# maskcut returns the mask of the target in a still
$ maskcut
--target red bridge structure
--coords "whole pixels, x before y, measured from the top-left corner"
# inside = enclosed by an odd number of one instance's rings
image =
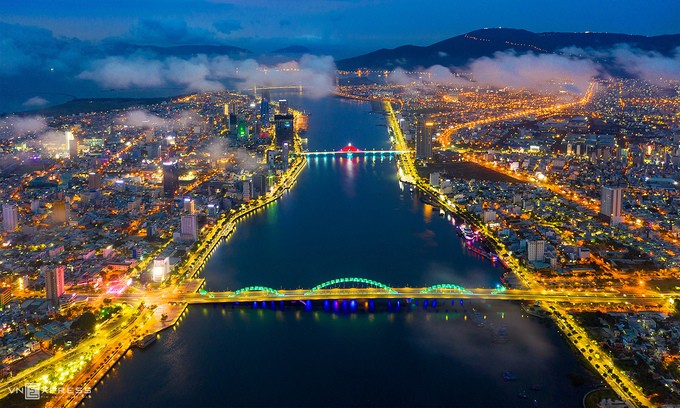
[[[375,156],[376,155],[382,156],[409,153],[409,151],[393,150],[384,150],[386,149],[378,150],[363,150],[358,148],[354,146],[349,142],[345,147],[335,151],[313,151],[303,152],[307,157],[330,156],[342,156],[351,157],[355,155],[365,155],[363,156],[371,155]]]

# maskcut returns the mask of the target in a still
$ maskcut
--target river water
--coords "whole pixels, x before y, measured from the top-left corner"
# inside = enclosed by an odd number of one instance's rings
[[[578,407],[593,381],[552,325],[524,316],[520,307],[510,302],[453,301],[424,305],[401,304],[399,309],[359,302],[354,311],[319,303],[309,310],[291,304],[284,310],[225,305],[193,306],[176,327],[161,334],[160,341],[143,351],[131,351],[97,387],[84,405],[93,407],[276,406],[340,406]],[[208,291],[260,285],[276,288],[310,288],[327,280],[343,277],[364,277],[396,287],[452,283],[471,288],[498,285],[501,269],[466,251],[450,220],[419,201],[415,194],[399,185],[393,158],[312,158],[296,184],[282,199],[240,222],[230,240],[219,247],[203,271]],[[370,104],[329,97],[315,100],[288,94],[289,105],[311,112],[308,137],[308,150],[336,150],[350,143],[360,148],[390,148],[383,115],[370,112]],[[506,382],[502,375],[511,370],[518,379]]]

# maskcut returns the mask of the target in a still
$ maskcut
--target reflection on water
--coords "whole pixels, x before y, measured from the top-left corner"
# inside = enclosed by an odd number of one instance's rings
[[[312,310],[233,309],[229,306],[194,306],[176,332],[167,331],[152,348],[134,352],[134,358],[124,361],[103,386],[95,390],[90,405],[99,407],[138,406],[459,406],[465,407],[532,406],[516,395],[525,390],[544,407],[577,407],[586,389],[571,386],[570,374],[587,375],[574,360],[553,327],[547,327],[522,316],[521,309],[512,303],[439,302],[435,305],[430,301],[426,309],[423,304],[403,306],[399,311],[357,312],[353,313],[324,311],[320,303]],[[505,381],[502,374],[510,370],[517,375],[517,381]],[[533,385],[540,385],[541,391],[529,391]]]
[[[520,307],[512,303],[431,302],[415,304],[401,303],[387,307],[367,300],[340,300],[327,306],[315,305],[307,312],[303,304],[278,310],[217,305],[191,308],[179,325],[163,333],[160,340],[148,349],[134,352],[134,357],[123,361],[86,404],[97,407],[246,406],[429,406],[500,407],[531,406],[534,398],[544,407],[578,407],[586,390],[570,387],[569,374],[585,375],[555,329],[521,317]],[[353,276],[367,278],[397,287],[452,283],[471,288],[496,286],[502,270],[469,254],[449,219],[432,214],[432,208],[420,202],[408,186],[399,186],[394,160],[355,156],[350,158],[311,158],[295,186],[278,202],[240,222],[227,244],[218,247],[203,272],[209,292],[261,284],[273,288],[310,288],[329,279]],[[290,104],[312,113],[308,134],[310,151],[336,150],[350,140],[357,147],[388,148],[383,115],[370,114],[369,104],[332,98],[310,101],[288,96]],[[516,396],[538,382],[543,388],[524,400]],[[504,382],[502,372],[510,370],[517,374],[517,381]]]
[[[432,214],[433,207],[429,205],[424,205],[422,206],[423,210],[423,217],[426,224],[428,224],[431,222]]]

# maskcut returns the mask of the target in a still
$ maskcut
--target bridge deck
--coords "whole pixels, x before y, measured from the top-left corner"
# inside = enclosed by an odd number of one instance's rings
[[[574,292],[570,293],[534,291],[530,290],[509,290],[500,292],[492,289],[476,289],[464,292],[453,290],[443,290],[424,293],[425,288],[394,288],[393,292],[372,288],[358,288],[344,289],[334,288],[332,289],[323,289],[312,292],[307,289],[271,291],[250,291],[237,293],[232,291],[214,292],[203,294],[197,293],[175,294],[165,297],[165,301],[195,304],[216,303],[227,303],[263,301],[312,301],[342,299],[472,299],[499,300],[525,300],[574,303],[635,303],[658,304],[667,301],[667,296],[663,294],[640,295],[594,292]]]
[[[300,153],[308,156],[313,155],[371,155],[400,154],[404,154],[409,153],[409,151],[399,150],[361,150],[359,151],[312,151],[304,152]]]

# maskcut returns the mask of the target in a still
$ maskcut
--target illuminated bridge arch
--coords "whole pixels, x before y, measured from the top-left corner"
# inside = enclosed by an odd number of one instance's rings
[[[330,280],[316,286],[307,292],[306,291],[305,295],[309,295],[321,290],[338,284],[347,283],[353,283],[366,285],[382,289],[388,292],[393,294],[397,294],[398,292],[386,285],[376,281],[368,279],[363,278],[349,277],[341,278]]]
[[[250,292],[266,292],[273,295],[278,296],[283,296],[283,295],[273,288],[261,286],[249,286],[240,289],[234,292],[232,296],[238,296],[249,293]]]
[[[424,294],[433,293],[443,293],[454,292],[464,294],[472,294],[472,292],[468,290],[461,286],[453,284],[439,284],[435,285],[425,288],[420,292]]]

